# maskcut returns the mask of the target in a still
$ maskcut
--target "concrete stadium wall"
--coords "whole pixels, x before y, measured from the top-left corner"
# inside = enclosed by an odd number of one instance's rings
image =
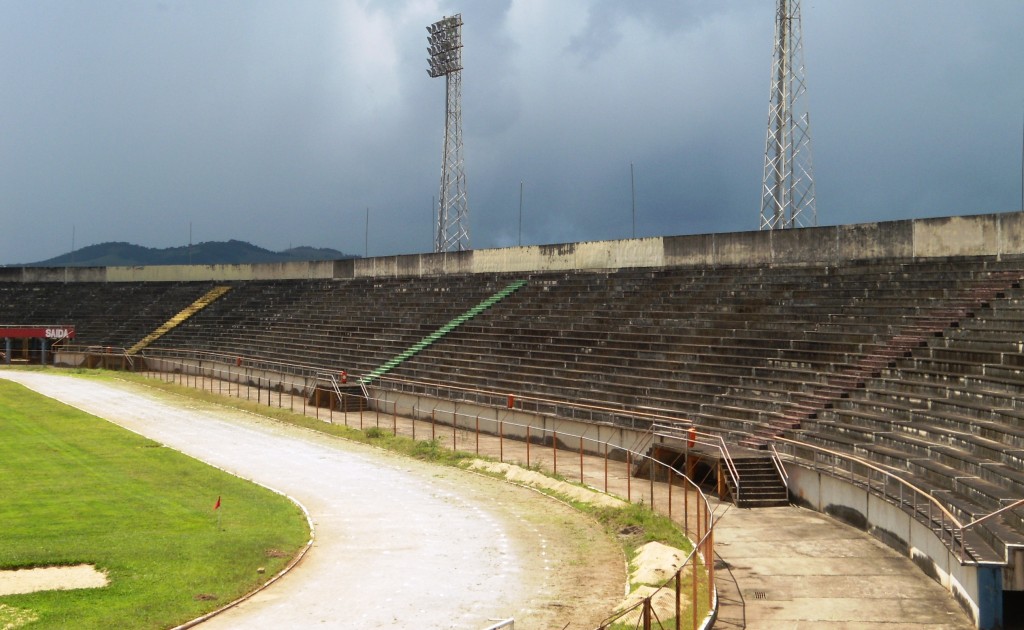
[[[978,629],[1002,628],[1002,565],[962,564],[929,527],[898,506],[868,492],[865,488],[823,472],[787,463],[788,482],[791,500],[795,503],[832,516],[869,533],[914,561],[923,572],[945,587],[971,617]]]
[[[825,264],[832,265],[863,260],[977,256],[998,257],[1024,255],[1024,214],[1012,213],[935,218],[800,229],[679,236],[527,246],[432,254],[416,254],[347,260],[264,264],[64,268],[10,267],[0,268],[0,281],[31,282],[243,281],[248,280],[338,279],[480,273],[503,273],[664,267],[740,266]]]

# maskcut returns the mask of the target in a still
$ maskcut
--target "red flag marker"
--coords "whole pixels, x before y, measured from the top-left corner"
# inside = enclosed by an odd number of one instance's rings
[[[213,509],[216,510],[220,508],[221,504],[221,498],[219,495],[215,505]]]

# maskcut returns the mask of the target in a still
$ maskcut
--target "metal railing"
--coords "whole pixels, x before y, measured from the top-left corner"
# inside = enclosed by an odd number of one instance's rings
[[[950,549],[962,564],[972,564],[977,562],[964,543],[964,533],[967,528],[955,515],[931,494],[885,469],[852,455],[785,438],[777,437],[774,441],[792,461],[812,464],[814,468],[827,471],[832,476],[845,479],[855,485],[863,485],[869,493],[873,493],[891,503],[910,510],[914,517],[928,524],[942,543]],[[973,525],[994,515],[994,513],[977,520]],[[837,470],[847,474],[837,474]]]
[[[735,502],[739,503],[742,491],[740,474],[735,464],[727,444],[721,435],[699,431],[692,424],[688,426],[664,425],[655,423],[652,428],[655,435],[683,441],[688,445],[692,441],[696,445],[706,446],[717,450],[726,468],[727,473],[732,480],[736,495]],[[692,430],[693,438],[689,437]],[[684,434],[679,433],[686,430]]]

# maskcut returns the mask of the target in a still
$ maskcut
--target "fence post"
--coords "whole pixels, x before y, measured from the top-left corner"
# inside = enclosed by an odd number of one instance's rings
[[[584,484],[584,468],[583,445],[583,438],[581,435],[579,438],[580,471],[580,481],[581,485]]]
[[[527,468],[530,468],[530,443],[531,439],[530,432],[530,426],[528,423],[526,426],[526,464]]]
[[[453,438],[452,451],[457,450],[457,413],[453,412],[452,424],[453,434]]]
[[[553,447],[553,474],[557,475],[557,431],[552,431]]]
[[[608,485],[609,451],[608,443],[607,440],[604,444],[604,491],[607,495],[608,491]]]
[[[626,466],[627,488],[627,502],[631,503],[631,452],[627,447],[626,452]]]
[[[436,440],[436,408],[432,410],[431,419],[431,440],[432,442]]]
[[[478,413],[476,419],[476,442],[475,451],[477,456],[479,456],[479,452],[480,432],[479,426],[480,418]]]
[[[649,474],[650,482],[650,508],[653,512],[655,503],[654,498],[654,485],[655,467],[654,469],[655,460],[651,457],[647,457]]]
[[[680,567],[675,574],[675,608],[676,630],[681,630],[681,591],[682,585],[681,578],[681,574],[685,567]]]
[[[674,472],[672,468],[667,466],[668,504],[668,515],[670,522],[672,519],[672,489]]]
[[[688,526],[688,512],[689,480],[687,480],[688,482],[683,485],[684,493],[684,534],[688,534],[689,531]]]
[[[499,461],[503,463],[503,421],[499,421]]]
[[[697,556],[696,552],[691,556],[692,574],[692,594],[691,599],[692,621],[692,627],[697,629],[697,617],[698,585]]]
[[[713,528],[709,528],[708,531],[705,555],[705,561],[707,565],[708,581],[708,603],[709,611],[713,603],[714,582],[715,578],[714,557],[714,533]]]

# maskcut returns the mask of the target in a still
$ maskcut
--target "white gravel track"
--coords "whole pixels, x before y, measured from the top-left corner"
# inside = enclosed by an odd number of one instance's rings
[[[110,421],[242,477],[251,479],[294,497],[308,509],[317,528],[314,547],[293,572],[256,597],[202,624],[202,628],[483,628],[498,618],[530,616],[532,607],[549,607],[547,591],[554,561],[544,531],[523,512],[523,495],[532,493],[496,481],[395,456],[221,406],[199,403],[138,385],[102,382],[49,373],[0,370],[0,376]],[[529,498],[535,509],[550,510],[563,507],[539,496]],[[230,519],[231,504],[225,497],[222,519]]]

